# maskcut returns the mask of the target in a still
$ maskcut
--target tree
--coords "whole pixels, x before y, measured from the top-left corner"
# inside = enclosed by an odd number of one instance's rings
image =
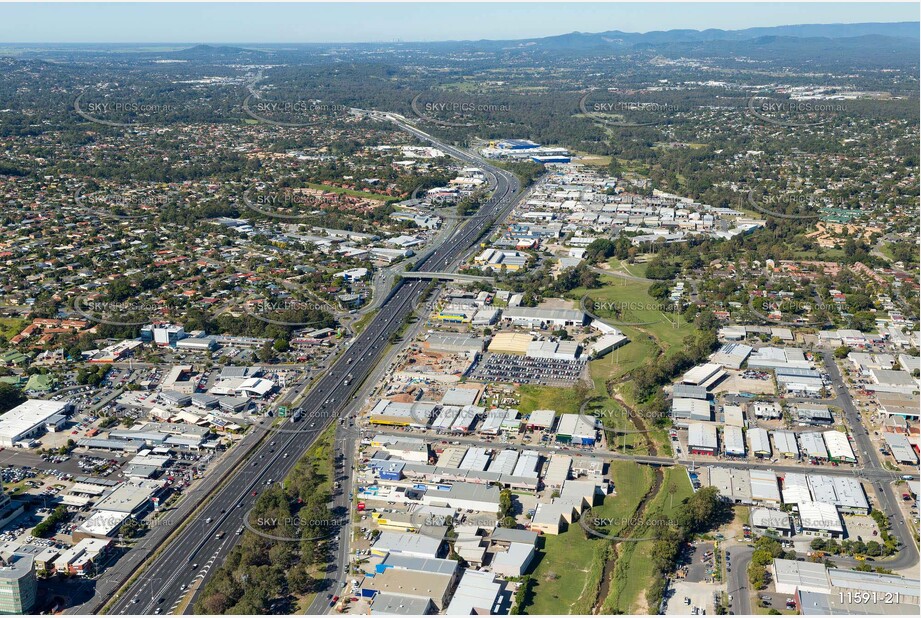
[[[835,358],[841,359],[846,358],[851,351],[850,346],[844,345],[838,347],[834,350],[834,354]]]

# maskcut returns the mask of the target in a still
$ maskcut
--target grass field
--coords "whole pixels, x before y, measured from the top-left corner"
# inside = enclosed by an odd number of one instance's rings
[[[0,335],[4,336],[7,340],[21,332],[30,321],[19,318],[0,318]]]
[[[601,579],[605,553],[611,542],[587,534],[579,524],[575,523],[564,533],[556,536],[548,535],[542,537],[545,544],[538,557],[538,563],[532,574],[535,581],[532,602],[523,612],[529,614],[566,614],[591,613],[592,605]],[[651,485],[653,474],[650,468],[629,462],[615,461],[610,464],[610,473],[617,494],[608,496],[603,505],[593,509],[593,516],[622,520],[629,520],[635,512],[641,499]],[[616,530],[612,528],[611,532],[616,535]]]
[[[609,614],[636,613],[644,614],[655,613],[655,608],[646,608],[645,593],[653,579],[654,575],[650,554],[653,546],[653,542],[644,542],[622,543],[616,566],[613,573],[611,586],[601,613]],[[652,537],[655,532],[654,528],[661,522],[671,520],[683,500],[691,496],[693,492],[684,467],[663,468],[664,477],[660,488],[656,495],[648,504],[641,518],[646,524],[635,528],[634,536],[638,538]]]
[[[519,411],[523,414],[527,414],[537,409],[554,409],[558,414],[571,413],[578,413],[581,403],[575,390],[566,388],[530,385],[522,385],[519,389],[520,398]]]

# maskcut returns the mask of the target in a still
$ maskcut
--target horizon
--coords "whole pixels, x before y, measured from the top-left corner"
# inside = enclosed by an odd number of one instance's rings
[[[0,45],[311,45],[464,42],[533,39],[580,33],[589,34],[611,31],[635,34],[681,30],[717,30],[734,31],[762,27],[918,23],[917,4],[904,2],[872,3],[823,2],[802,4],[778,3],[550,3],[448,3],[426,2],[390,3],[210,3],[142,3],[124,4],[86,3],[0,4]]]

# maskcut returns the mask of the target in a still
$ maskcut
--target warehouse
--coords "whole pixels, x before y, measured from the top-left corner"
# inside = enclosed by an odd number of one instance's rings
[[[744,414],[742,406],[727,404],[723,406],[723,422],[727,425],[741,428],[744,427]]]
[[[782,503],[776,475],[772,470],[750,469],[749,474],[752,500],[756,503],[774,505],[779,507]]]
[[[493,460],[488,466],[487,471],[508,475],[514,475],[518,458],[518,451],[510,449],[506,449],[498,452]]]
[[[504,582],[497,580],[495,574],[466,568],[445,613],[449,615],[488,615],[501,613],[502,601],[502,595],[504,588]]]
[[[530,342],[527,348],[526,355],[532,358],[537,358],[567,360],[575,361],[579,355],[580,348],[579,344],[573,341],[562,341],[540,340]]]
[[[787,473],[783,478],[782,501],[784,505],[796,505],[802,502],[812,502],[812,495],[806,475],[801,473]]]
[[[842,536],[844,531],[842,522],[835,506],[829,503],[817,502],[802,502],[798,504],[800,524],[805,535],[837,538]]]
[[[498,435],[502,430],[508,416],[517,417],[517,411],[513,410],[508,410],[501,408],[495,408],[486,412],[482,423],[476,432],[485,435]]]
[[[371,549],[372,554],[378,556],[387,556],[387,554],[397,554],[422,558],[440,558],[443,552],[442,541],[432,536],[402,532],[383,531],[377,538]]]
[[[563,443],[569,443],[579,445],[594,445],[596,440],[597,434],[595,426],[588,422],[583,415],[577,414],[564,414],[561,415],[556,434],[556,441]]]
[[[483,351],[485,342],[483,338],[464,334],[454,333],[438,333],[436,332],[429,335],[426,341],[429,349],[436,352],[455,353],[477,353]]]
[[[455,420],[461,411],[461,407],[457,406],[442,406],[441,410],[431,425],[431,429],[439,433],[450,431],[451,428]]]
[[[452,423],[451,428],[451,432],[455,433],[466,434],[471,432],[477,420],[485,411],[484,407],[468,405],[463,407]]]
[[[781,510],[758,507],[752,509],[749,518],[749,522],[753,529],[759,534],[764,536],[779,537],[787,537],[792,536],[793,528],[789,514]]]
[[[530,414],[525,426],[529,430],[552,430],[555,420],[556,413],[552,410],[534,410]]]
[[[744,457],[746,452],[743,430],[739,426],[726,425],[723,429],[723,442],[724,452],[727,456],[736,457]]]
[[[513,476],[517,477],[538,478],[538,468],[540,461],[540,456],[538,452],[534,451],[522,451],[519,455],[515,468],[513,472]]]
[[[11,409],[0,417],[0,446],[7,448],[13,447],[17,442],[38,437],[45,432],[48,421],[57,415],[69,415],[72,406],[67,402],[30,399]]]
[[[771,458],[772,452],[768,431],[761,428],[753,428],[748,430],[747,434],[751,451],[756,457],[763,458]]]
[[[918,457],[907,437],[901,434],[886,432],[883,436],[887,444],[892,455],[899,464],[916,465],[918,462]]]
[[[905,395],[916,393],[919,391],[919,386],[917,381],[909,373],[899,370],[871,369],[870,373],[873,383],[867,385],[865,390],[893,393],[899,393]]]
[[[823,432],[822,434],[828,453],[829,460],[841,463],[856,463],[856,458],[847,435],[845,433],[835,430]]]
[[[467,509],[489,513],[497,513],[499,508],[499,495],[500,491],[498,487],[471,483],[459,482],[451,485],[449,489],[428,489],[423,496],[422,500],[425,505],[440,506],[446,506],[457,509]]]
[[[534,338],[530,335],[522,333],[501,332],[494,335],[488,347],[489,353],[525,355],[528,350],[529,345]]]
[[[472,405],[475,403],[479,395],[479,391],[475,388],[459,388],[456,387],[447,389],[441,400],[441,405],[456,406],[460,407]]]
[[[698,423],[691,423],[688,429],[688,448],[691,454],[710,455],[716,455],[718,447],[717,432],[715,426]]]
[[[672,417],[676,420],[683,419],[695,421],[712,421],[711,403],[704,399],[680,398],[675,398],[672,402]]]
[[[799,425],[810,425],[814,426],[825,425],[832,425],[833,418],[828,406],[819,404],[797,404],[795,411]]]
[[[797,445],[796,434],[792,432],[782,431],[773,431],[772,435],[774,446],[778,454],[786,458],[799,459],[799,449]]]
[[[682,398],[708,400],[708,393],[706,388],[699,386],[695,386],[684,384],[675,384],[672,391],[672,396],[676,399]]]
[[[738,370],[747,359],[752,352],[753,348],[747,345],[734,343],[724,345],[710,357],[711,361],[728,369]]]
[[[805,432],[797,434],[800,449],[807,458],[822,460],[828,460],[828,453],[821,433],[814,432]]]
[[[721,467],[713,467],[708,469],[708,485],[716,488],[722,498],[732,503],[748,505],[752,504],[752,497],[751,478],[747,471]]]
[[[688,371],[682,378],[681,383],[696,386],[703,386],[707,387],[713,384],[728,373],[719,364],[711,363],[701,365],[697,366]]]
[[[550,459],[545,472],[543,481],[545,486],[550,489],[561,489],[566,480],[568,480],[572,465],[572,458],[568,456],[559,454],[553,454]]]
[[[426,427],[434,415],[437,405],[433,403],[423,402],[415,402],[411,403],[397,402],[381,399],[371,411],[369,420],[372,424],[395,426],[410,426],[422,428]]]
[[[824,502],[835,505],[844,513],[853,514],[868,514],[871,509],[861,482],[849,477],[809,474],[806,479],[813,500],[817,502]],[[801,482],[798,478],[795,482]]]
[[[821,563],[782,559],[774,559],[773,567],[775,586],[776,591],[780,594],[789,595],[794,595],[805,592],[826,593],[830,592],[830,584],[825,565]]]
[[[486,471],[490,460],[490,456],[486,449],[481,447],[470,447],[458,468],[464,470]]]
[[[547,326],[565,327],[570,326],[584,326],[587,321],[587,315],[582,311],[563,309],[546,309],[520,306],[506,308],[503,312],[502,321],[509,321],[516,326],[535,327],[543,328]]]

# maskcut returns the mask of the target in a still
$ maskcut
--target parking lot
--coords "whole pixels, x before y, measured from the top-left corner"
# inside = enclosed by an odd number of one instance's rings
[[[695,608],[698,615],[715,615],[715,595],[721,594],[721,586],[717,584],[708,584],[676,580],[672,580],[666,593],[666,605],[664,611],[664,615],[695,615]]]
[[[535,358],[504,354],[487,354],[484,360],[475,367],[470,375],[472,379],[491,382],[499,382],[525,384],[564,385],[570,385],[576,382],[581,378],[586,366],[585,360],[570,360]]]

